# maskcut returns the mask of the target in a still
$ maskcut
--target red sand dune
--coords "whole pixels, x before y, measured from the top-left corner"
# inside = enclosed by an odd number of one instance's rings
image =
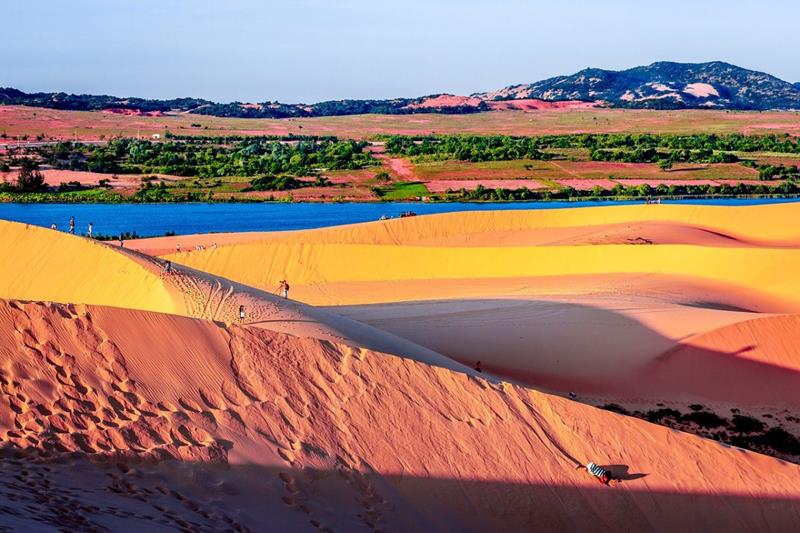
[[[800,315],[762,317],[738,322],[690,337],[663,355],[642,373],[655,377],[656,382],[651,385],[659,390],[670,391],[687,387],[693,387],[702,390],[716,389],[716,395],[722,395],[727,403],[750,404],[785,407],[796,413],[800,406],[800,397],[797,393],[800,382]]]
[[[552,396],[379,353],[264,331],[160,314],[98,307],[0,302],[0,396],[4,451],[0,456],[6,498],[0,520],[17,528],[36,529],[45,526],[126,529],[169,528],[253,531],[269,529],[402,530],[595,530],[598,525],[614,530],[763,529],[790,530],[800,517],[795,498],[800,488],[800,467]],[[602,487],[574,466],[590,459],[608,466],[624,480],[615,488]]]
[[[650,404],[666,401],[687,405],[694,402],[732,407],[761,415],[762,410],[800,409],[800,351],[800,322],[796,315],[757,318],[759,314],[683,305],[655,299],[652,295],[634,296],[654,290],[637,287],[621,296],[570,297],[561,299],[555,295],[511,298],[506,297],[376,305],[336,308],[340,313],[409,339],[469,365],[480,359],[486,370],[520,382],[563,393],[576,392],[582,398],[599,398],[604,402]],[[698,298],[704,289],[691,291],[685,281],[683,293],[687,299]],[[541,287],[547,282],[530,280]]]
[[[220,239],[221,247],[170,256],[175,260],[257,285],[260,289],[176,264],[168,274],[160,260],[62,233],[8,222],[0,227],[0,395],[0,525],[23,531],[46,528],[138,530],[453,530],[792,531],[800,519],[800,466],[499,380],[497,372],[549,389],[576,386],[579,401],[647,404],[698,401],[718,407],[797,411],[800,319],[795,314],[800,307],[794,273],[798,267],[797,204],[761,207],[640,206],[548,211],[459,213],[299,232],[178,237],[185,240]],[[268,294],[278,276],[291,279],[293,294],[330,305],[349,301],[349,308],[323,309]],[[606,466],[623,480],[617,487],[602,487],[574,466],[591,460]],[[622,240],[653,237],[653,246],[630,246]],[[454,361],[471,363],[483,360],[484,375]],[[245,324],[236,323],[239,304],[247,308]],[[143,250],[175,241],[142,242]]]

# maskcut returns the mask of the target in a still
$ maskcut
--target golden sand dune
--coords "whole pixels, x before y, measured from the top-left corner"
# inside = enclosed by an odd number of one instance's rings
[[[594,244],[593,239],[604,239],[607,244],[626,244],[650,232],[663,243],[699,244],[701,240],[711,245],[754,244],[765,246],[794,246],[800,244],[800,232],[794,222],[799,211],[795,203],[735,208],[697,205],[634,205],[599,207],[588,209],[538,209],[514,211],[483,211],[450,213],[301,231],[236,233],[165,237],[133,241],[128,245],[149,253],[161,255],[175,253],[178,244],[185,253],[199,244],[206,247],[283,242],[299,244],[342,244],[456,246],[538,245],[564,242]]]
[[[549,395],[414,361],[331,342],[165,314],[94,306],[11,302],[0,302],[0,428],[3,497],[0,522],[16,529],[47,528],[141,530],[171,529],[257,531],[268,530],[530,530],[792,530],[800,518],[800,467],[795,465]],[[614,488],[601,486],[574,465],[589,460],[608,466],[624,481]]]
[[[800,203],[765,206],[735,207],[661,205],[552,210],[458,213],[302,232],[248,235],[245,242],[203,250],[169,255],[176,261],[270,291],[278,279],[289,279],[294,297],[391,332],[470,366],[480,359],[487,370],[515,381],[563,393],[576,392],[588,401],[652,405],[659,402],[688,404],[699,399],[722,408],[748,409],[797,407],[797,395],[788,393],[793,377],[780,388],[754,387],[751,394],[737,397],[730,391],[747,385],[741,360],[727,357],[728,349],[707,348],[692,380],[667,379],[672,365],[661,364],[662,356],[690,339],[718,329],[723,336],[734,334],[726,327],[761,317],[800,312],[800,233],[792,221],[800,217]],[[787,327],[769,331],[783,348],[800,344],[800,331]],[[747,368],[766,378],[779,363],[756,361]],[[770,351],[776,361],[792,357],[790,349]],[[729,386],[723,377],[729,370],[741,379]],[[621,234],[626,240],[651,239],[652,246],[619,240]]]
[[[792,220],[800,214],[799,204],[734,208],[706,206],[627,206],[578,209],[456,213],[310,231],[247,235],[243,243],[169,254],[174,261],[267,290],[274,290],[278,279],[288,278],[298,299],[316,305],[347,305],[475,296],[476,290],[443,291],[440,286],[460,279],[484,285],[493,281],[557,276],[662,275],[687,278],[687,283],[714,285],[720,283],[738,290],[738,296],[723,304],[750,309],[765,311],[800,310],[800,291],[795,290],[800,257],[798,232]],[[164,245],[144,242],[136,245],[154,250]],[[236,243],[236,237],[212,236],[222,242]],[[727,290],[715,297],[730,300]],[[204,236],[180,239],[208,239]],[[638,245],[650,242],[661,246]]]
[[[398,354],[456,369],[462,368],[460,364],[406,340],[332,313],[297,302],[287,301],[272,294],[177,265],[166,273],[164,262],[131,250],[116,248],[86,239],[32,226],[0,221],[0,241],[7,252],[0,257],[0,298],[102,305],[169,313],[230,323],[239,323],[239,307],[245,306],[245,324],[296,335],[352,344],[390,353]]]

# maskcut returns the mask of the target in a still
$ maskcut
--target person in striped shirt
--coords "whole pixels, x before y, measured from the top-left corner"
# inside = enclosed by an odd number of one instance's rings
[[[588,473],[597,479],[601,483],[605,485],[612,485],[617,483],[620,481],[613,478],[611,472],[603,468],[592,462],[590,462],[586,465],[578,465],[575,470],[586,469]]]

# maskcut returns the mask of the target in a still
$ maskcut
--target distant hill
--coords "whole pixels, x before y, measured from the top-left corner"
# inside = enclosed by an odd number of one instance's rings
[[[415,98],[402,98],[382,100],[341,100],[307,104],[288,104],[268,101],[260,103],[218,103],[198,98],[181,98],[166,100],[58,93],[27,93],[11,88],[0,88],[0,105],[22,105],[71,110],[101,110],[130,114],[153,114],[177,112],[226,117],[255,118],[287,118],[367,114],[447,113],[462,114],[496,110],[528,110],[599,106],[654,109],[700,109],[707,108],[745,110],[800,109],[800,83],[790,83],[765,73],[749,70],[722,62],[692,64],[668,62],[658,62],[650,65],[617,71],[589,68],[569,76],[560,76],[529,84],[514,85],[495,91],[464,96],[439,94]]]
[[[0,104],[11,105],[25,105],[57,109],[90,111],[91,110],[120,109],[136,110],[143,113],[166,112],[174,110],[189,110],[210,102],[205,100],[193,98],[182,98],[167,100],[162,100],[138,98],[125,98],[103,95],[79,95],[63,93],[27,93],[11,88],[0,88]]]
[[[777,109],[800,109],[800,84],[792,84],[765,73],[749,70],[722,62],[692,64],[668,62],[658,62],[647,66],[618,71],[589,68],[569,76],[560,76],[530,84],[510,86],[495,92],[473,95],[484,100],[510,100],[536,98],[551,101],[569,100],[600,101],[616,107],[670,109],[693,108],[710,108],[756,110]]]

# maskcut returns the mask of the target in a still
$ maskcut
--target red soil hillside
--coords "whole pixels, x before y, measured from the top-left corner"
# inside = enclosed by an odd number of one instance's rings
[[[477,108],[484,104],[493,111],[521,110],[525,111],[546,110],[588,109],[600,106],[602,102],[564,101],[548,101],[537,99],[493,100],[472,96],[461,96],[445,94],[424,98],[419,102],[407,105],[405,109],[415,110],[420,109]]]
[[[589,109],[599,107],[603,102],[564,101],[548,101],[537,99],[517,99],[515,100],[510,100],[488,101],[487,104],[490,109],[499,111],[514,110],[534,111],[535,110],[556,110]]]
[[[417,103],[410,104],[405,108],[410,109],[439,109],[455,107],[472,107],[477,108],[483,101],[478,98],[444,94],[433,97],[428,97]]]

